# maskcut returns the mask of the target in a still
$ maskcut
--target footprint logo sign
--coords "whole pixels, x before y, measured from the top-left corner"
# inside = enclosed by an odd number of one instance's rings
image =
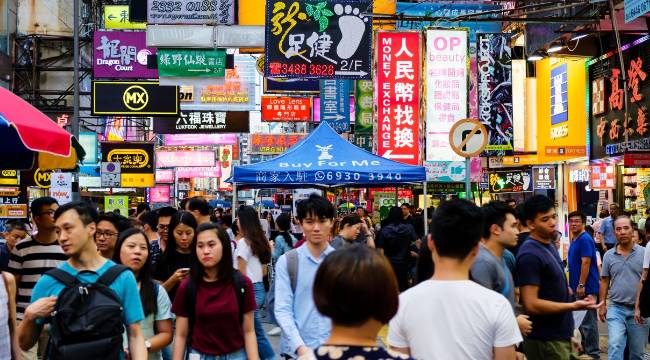
[[[336,49],[339,58],[346,60],[352,57],[357,51],[365,33],[368,18],[360,15],[360,10],[349,5],[335,4],[334,7],[334,13],[339,16],[339,27],[342,37]]]

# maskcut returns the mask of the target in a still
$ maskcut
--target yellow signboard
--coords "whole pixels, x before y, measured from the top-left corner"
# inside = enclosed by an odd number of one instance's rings
[[[154,174],[135,173],[131,173],[127,174],[121,173],[121,187],[154,187],[155,183]]]
[[[104,29],[146,29],[146,22],[129,22],[129,5],[104,5]]]

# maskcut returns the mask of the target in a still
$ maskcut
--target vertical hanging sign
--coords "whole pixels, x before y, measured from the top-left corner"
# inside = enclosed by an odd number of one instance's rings
[[[426,108],[426,161],[463,161],[462,157],[454,153],[449,143],[449,132],[453,124],[462,119],[467,118],[468,110],[468,47],[468,36],[466,31],[454,30],[434,30],[428,29],[426,33]]]
[[[320,117],[321,121],[329,124],[333,129],[339,133],[350,131],[350,100],[349,96],[350,90],[350,85],[348,80],[320,80]]]
[[[513,155],[513,133],[512,79],[511,38],[511,34],[489,33],[478,33],[478,52],[477,57],[478,71],[478,98],[479,120],[485,127],[489,133],[488,143],[483,154],[489,156],[500,156]]]
[[[377,112],[377,155],[409,164],[416,165],[420,163],[420,92],[421,38],[419,32],[405,32],[381,31],[377,34],[377,66],[376,70]]]

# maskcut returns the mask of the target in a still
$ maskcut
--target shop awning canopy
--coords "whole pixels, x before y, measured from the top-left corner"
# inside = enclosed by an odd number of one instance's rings
[[[338,134],[326,123],[321,123],[314,131],[283,154],[271,160],[254,164],[234,167],[232,176],[229,181],[239,186],[252,187],[294,188],[315,186],[326,187],[359,186],[376,186],[395,185],[409,183],[423,183],[426,179],[425,168],[405,164],[387,159],[368,152],[352,144],[344,139]]]

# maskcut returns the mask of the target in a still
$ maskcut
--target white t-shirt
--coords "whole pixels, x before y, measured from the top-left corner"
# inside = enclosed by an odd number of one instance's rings
[[[409,348],[412,358],[429,360],[470,359],[476,360],[493,358],[493,348],[511,346],[523,341],[512,309],[506,298],[500,294],[468,280],[458,281],[440,281],[428,280],[408,290],[400,295],[400,304],[398,312],[389,325],[388,343],[393,347]]]
[[[647,269],[650,268],[650,245],[648,245],[647,247],[646,245],[644,252],[643,265],[643,269]]]
[[[258,257],[253,255],[252,250],[247,243],[244,237],[237,242],[236,257],[241,258],[247,262],[246,267],[246,273],[245,275],[249,277],[252,283],[258,283],[263,281],[263,274],[262,265]],[[238,262],[236,262],[236,268],[238,268]]]

